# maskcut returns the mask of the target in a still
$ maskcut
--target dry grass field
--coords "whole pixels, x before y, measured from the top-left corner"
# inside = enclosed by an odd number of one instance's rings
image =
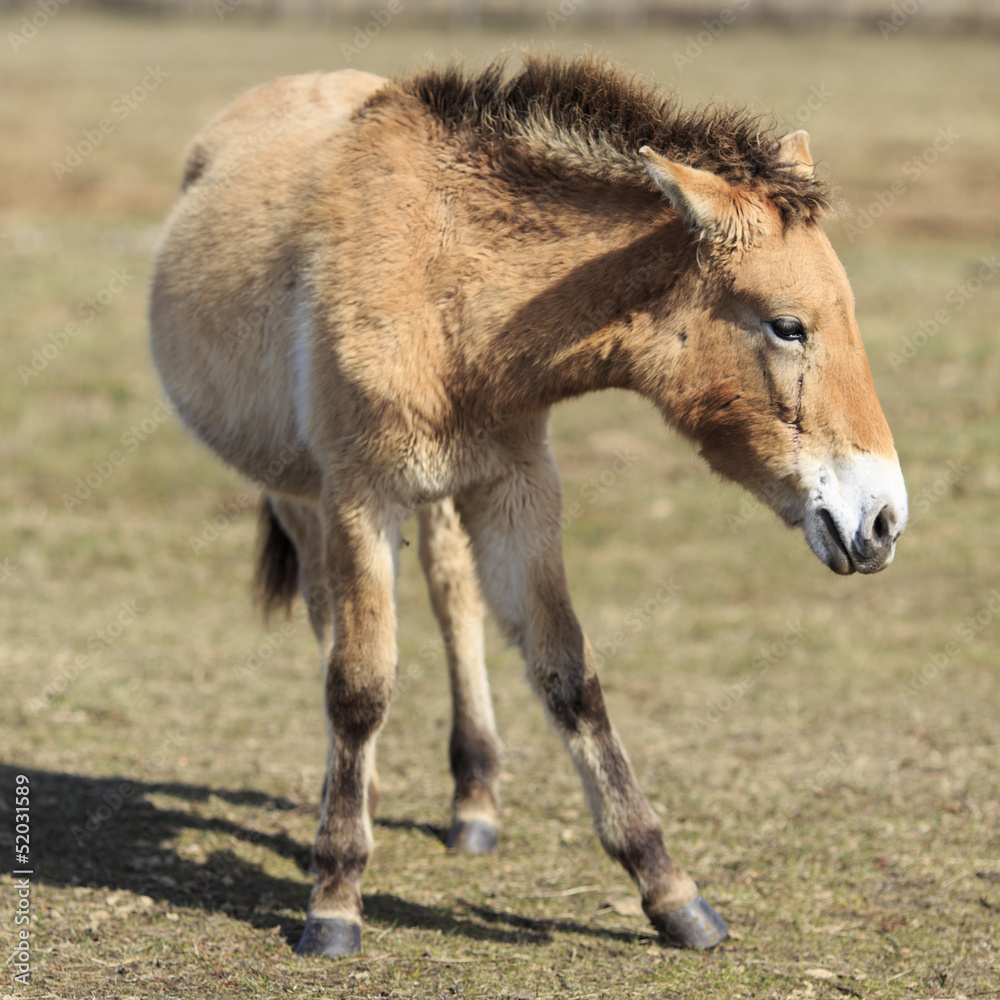
[[[0,379],[0,887],[0,941],[6,961],[27,928],[31,977],[16,982],[17,957],[6,962],[0,997],[242,997],[737,998],[974,998],[1000,996],[1000,393],[1000,95],[996,38],[921,33],[918,13],[885,39],[875,30],[798,34],[733,24],[716,37],[696,25],[628,34],[586,32],[571,19],[520,33],[466,34],[421,29],[404,7],[361,51],[348,52],[359,26],[262,25],[242,17],[186,22],[80,18],[65,6],[20,44],[23,11],[0,21]],[[516,656],[492,637],[489,653],[500,727],[507,746],[502,846],[489,858],[449,858],[441,843],[450,801],[444,665],[412,545],[402,556],[400,690],[379,748],[384,797],[365,889],[365,954],[337,964],[294,957],[310,886],[307,868],[326,750],[317,657],[302,615],[264,628],[247,600],[255,519],[246,486],[187,435],[165,405],[147,356],[144,315],[152,242],[175,193],[185,144],[206,119],[251,84],[285,73],[353,65],[383,73],[458,53],[475,62],[522,42],[574,53],[590,43],[697,103],[714,97],[748,103],[812,134],[814,151],[853,211],[829,228],[853,282],[873,373],[908,479],[912,521],[890,570],[871,578],[836,578],[768,512],[713,476],[641,401],[609,393],[559,408],[552,430],[574,516],[564,546],[578,611],[601,658],[608,703],[672,847],[731,926],[733,939],[709,955],[666,950],[655,942],[624,874],[600,852],[571,764],[533,702]],[[14,851],[20,774],[28,777],[30,895],[23,898]]]

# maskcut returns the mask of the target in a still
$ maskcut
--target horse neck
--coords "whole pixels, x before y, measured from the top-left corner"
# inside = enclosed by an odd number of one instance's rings
[[[604,388],[624,388],[648,394],[649,351],[655,340],[661,343],[683,275],[694,265],[694,252],[682,225],[670,225],[661,201],[642,191],[614,191],[603,184],[571,190],[560,196],[528,197],[508,206],[498,226],[496,212],[475,238],[488,264],[479,287],[482,297],[477,309],[485,333],[479,336],[477,396],[487,395],[494,409],[511,413],[546,407],[565,398]]]

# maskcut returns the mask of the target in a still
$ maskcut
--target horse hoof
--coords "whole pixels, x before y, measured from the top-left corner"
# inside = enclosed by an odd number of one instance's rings
[[[317,918],[309,917],[296,950],[298,955],[313,955],[331,958],[338,958],[359,953],[361,949],[361,927],[359,923],[343,918]]]
[[[702,896],[698,895],[692,902],[676,909],[652,915],[650,919],[666,943],[675,946],[705,950],[716,946],[728,937],[728,929],[725,922]]]
[[[449,852],[459,852],[479,855],[492,852],[498,844],[498,832],[496,827],[486,821],[474,820],[472,821],[455,821],[452,825],[446,841],[446,847]]]

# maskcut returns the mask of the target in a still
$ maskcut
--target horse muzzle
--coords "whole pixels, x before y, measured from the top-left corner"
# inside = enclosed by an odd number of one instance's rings
[[[906,491],[898,460],[894,453],[891,459],[864,453],[853,459],[821,465],[811,478],[809,497],[803,529],[808,543],[817,557],[836,573],[844,575],[856,572],[868,574],[880,571],[891,563],[895,553],[896,542],[906,525],[908,514]]]

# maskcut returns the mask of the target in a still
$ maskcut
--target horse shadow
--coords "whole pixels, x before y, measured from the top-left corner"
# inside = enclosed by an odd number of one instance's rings
[[[277,826],[278,832],[265,832],[224,817],[206,817],[183,808],[159,806],[147,796],[160,793],[195,805],[215,800],[272,814],[303,810],[301,805],[254,790],[235,790],[175,782],[140,781],[118,776],[97,778],[0,763],[0,812],[14,813],[10,802],[5,800],[20,773],[30,778],[30,866],[34,882],[60,888],[78,886],[123,890],[180,908],[198,908],[208,913],[221,912],[259,928],[277,927],[290,946],[295,947],[304,927],[309,888],[307,881],[273,875],[229,847],[206,852],[178,850],[171,845],[178,840],[217,841],[222,837],[263,848],[293,862],[304,875],[308,873],[312,850]],[[459,899],[453,906],[427,906],[388,892],[364,894],[365,920],[372,927],[408,926],[476,940],[520,945],[548,943],[556,932],[580,933],[614,941],[635,942],[635,932],[594,927],[561,919],[539,920]],[[380,819],[375,824],[387,829],[406,830],[444,843],[446,829],[406,820]]]

